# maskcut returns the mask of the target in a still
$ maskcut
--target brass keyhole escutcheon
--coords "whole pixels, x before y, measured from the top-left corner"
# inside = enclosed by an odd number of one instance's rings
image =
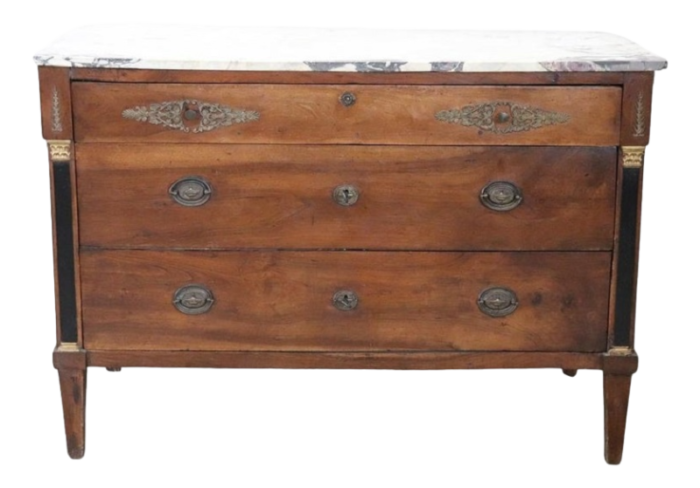
[[[357,99],[355,95],[353,93],[349,92],[345,92],[339,98],[341,102],[345,107],[349,107],[353,105],[356,101]]]
[[[350,290],[340,290],[333,295],[332,301],[335,308],[341,311],[349,311],[355,309],[358,305],[359,299],[356,293]]]
[[[352,185],[340,185],[333,190],[333,199],[338,205],[345,206],[351,206],[358,202],[359,196],[359,190]]]

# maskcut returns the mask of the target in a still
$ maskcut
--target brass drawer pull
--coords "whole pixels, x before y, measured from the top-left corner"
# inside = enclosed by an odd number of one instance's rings
[[[515,184],[505,181],[496,181],[488,184],[481,190],[480,198],[483,205],[492,210],[499,211],[506,211],[514,209],[521,204],[523,199],[521,190]]]
[[[503,287],[493,287],[485,290],[480,294],[477,303],[479,308],[483,313],[492,317],[502,317],[510,314],[514,312],[518,306],[518,300],[516,294],[510,289]]]
[[[169,189],[169,194],[174,201],[181,205],[191,207],[204,205],[209,200],[212,192],[211,186],[204,178],[197,176],[189,176],[180,179],[171,185]]]
[[[346,92],[341,95],[339,99],[342,104],[346,107],[350,107],[351,106],[355,103],[357,99],[355,95],[350,92]]]
[[[358,306],[359,299],[356,293],[350,290],[340,290],[333,295],[332,301],[335,308],[341,311],[350,311],[354,309]]]
[[[214,304],[214,298],[212,292],[206,287],[202,285],[187,285],[178,289],[173,296],[173,305],[181,312],[185,314],[192,315],[202,314],[208,312]]]
[[[345,206],[352,206],[358,201],[359,197],[359,192],[355,186],[349,185],[340,185],[333,190],[333,199],[338,205]]]

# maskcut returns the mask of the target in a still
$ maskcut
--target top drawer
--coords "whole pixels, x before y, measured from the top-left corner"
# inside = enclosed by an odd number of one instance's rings
[[[220,143],[268,143],[464,145],[617,145],[619,141],[621,90],[617,87],[407,86],[347,85],[161,84],[75,82],[73,86],[75,136],[78,142],[197,142]]]

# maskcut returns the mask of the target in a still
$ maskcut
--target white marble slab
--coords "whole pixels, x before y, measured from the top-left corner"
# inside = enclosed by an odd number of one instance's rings
[[[414,30],[255,28],[130,25],[126,26],[93,26],[71,32],[34,56],[37,64],[44,66],[152,69],[268,71],[390,71],[413,72],[444,71],[482,72],[508,71],[525,72],[558,71],[637,71],[660,70],[667,66],[666,60],[621,37],[605,33],[589,32],[430,31]]]

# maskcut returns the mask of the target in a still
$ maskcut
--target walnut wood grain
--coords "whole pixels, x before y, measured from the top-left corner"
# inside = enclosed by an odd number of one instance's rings
[[[48,67],[39,67],[39,77],[41,111],[42,133],[45,140],[72,140],[73,136],[72,115],[71,105],[70,72],[68,68]]]
[[[112,83],[73,82],[75,134],[78,142],[183,142],[299,144],[310,143],[332,144],[489,145],[617,145],[619,141],[621,90],[617,87],[562,87],[430,86],[332,85],[259,85],[255,84],[213,85]],[[123,110],[182,99],[192,99],[258,112],[259,120],[236,124],[203,133],[189,133],[122,117]],[[459,109],[463,106],[503,101],[569,116],[568,121],[525,131],[502,134],[437,120],[436,115],[439,111]],[[340,103],[339,97],[350,89],[358,100],[349,108]]]
[[[621,463],[623,450],[630,390],[631,382],[631,375],[619,375],[604,373],[604,378],[605,436],[605,458],[608,463],[615,465]]]
[[[627,146],[645,146],[649,143],[652,101],[652,89],[654,77],[654,72],[635,72],[631,73],[625,73],[624,78],[622,105],[621,111],[622,115],[620,145]]]
[[[238,83],[313,84],[352,84],[453,85],[623,85],[625,74],[617,72],[494,72],[475,73],[445,72],[415,73],[385,73],[271,71],[221,71],[199,70],[172,70],[71,68],[71,80],[80,81],[123,82],[178,83],[201,83],[205,84]]]
[[[81,245],[111,248],[178,248],[217,249],[234,248],[487,250],[611,250],[613,239],[617,153],[615,148],[531,148],[351,146],[163,145],[81,144],[77,145]],[[169,185],[188,174],[203,177],[213,186],[212,198],[201,207],[185,207],[175,202],[168,193]],[[480,203],[480,190],[491,181],[511,181],[523,191],[523,203],[507,212],[492,211]],[[332,189],[341,184],[352,184],[361,192],[356,204],[348,208],[333,202]]]
[[[466,253],[312,252],[227,252],[82,251],[84,339],[89,350],[195,350],[308,351],[469,350],[597,352],[606,348],[606,322],[610,261],[610,253]],[[213,292],[215,302],[210,311],[201,315],[184,315],[173,306],[173,292],[185,284],[203,284]],[[503,285],[515,291],[520,302],[516,311],[507,317],[493,318],[479,311],[476,299],[485,288]],[[342,289],[356,292],[360,303],[353,311],[341,312],[330,302],[335,292]]]
[[[83,457],[85,449],[85,421],[87,364],[85,351],[73,345],[59,345],[54,352],[53,356],[54,366],[58,370],[64,417],[64,423],[68,454],[72,459],[79,459]]]
[[[190,367],[213,368],[276,368],[379,369],[412,370],[475,369],[498,368],[551,368],[602,369],[602,355],[594,353],[516,352],[403,352],[399,353],[383,352],[369,353],[331,352],[299,352],[209,351],[205,352],[187,351],[89,351],[87,363],[91,366],[112,368],[125,367]]]

